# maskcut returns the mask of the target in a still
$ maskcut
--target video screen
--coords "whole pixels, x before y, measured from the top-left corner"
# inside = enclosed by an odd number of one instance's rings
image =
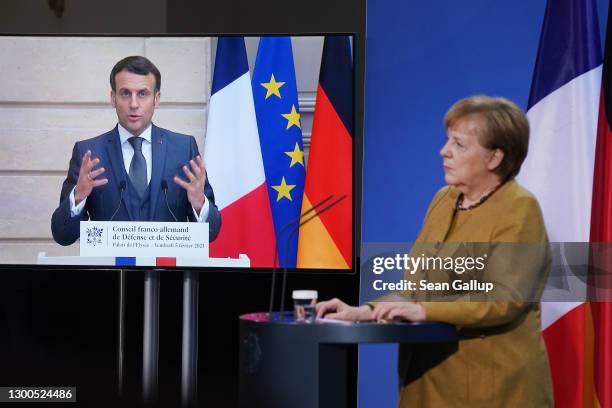
[[[0,36],[0,130],[0,189],[5,195],[0,211],[0,265],[54,265],[96,267],[256,268],[351,270],[355,262],[354,169],[355,153],[354,134],[355,124],[353,38],[349,35],[313,36],[216,37]]]

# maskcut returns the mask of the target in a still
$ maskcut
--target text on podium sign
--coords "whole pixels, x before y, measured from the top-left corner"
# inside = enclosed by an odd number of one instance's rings
[[[208,223],[184,222],[143,222],[121,221],[81,221],[80,226],[80,256],[155,256],[207,258],[209,254],[209,228]]]

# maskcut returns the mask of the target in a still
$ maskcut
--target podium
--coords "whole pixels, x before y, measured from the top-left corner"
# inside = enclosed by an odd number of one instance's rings
[[[40,252],[37,260],[39,265],[107,267],[117,269],[120,275],[119,284],[119,305],[118,374],[119,394],[122,393],[123,378],[125,314],[125,271],[122,267],[141,267],[145,270],[143,313],[143,371],[142,375],[143,399],[144,403],[153,403],[157,400],[158,392],[159,328],[159,301],[160,289],[159,274],[168,266],[187,269],[198,267],[248,268],[250,264],[249,258],[242,254],[237,258],[209,258],[208,256],[200,258],[175,258],[146,256],[128,257],[99,256],[95,257],[79,256],[46,256],[46,252]],[[182,335],[181,358],[181,406],[190,406],[197,402],[198,320],[198,272],[186,270],[183,275]]]
[[[252,408],[340,408],[352,406],[350,399],[350,375],[349,366],[351,350],[361,343],[412,343],[451,342],[457,340],[454,326],[441,323],[360,323],[344,322],[326,323],[318,321],[312,323],[294,322],[292,312],[284,313],[282,321],[277,313],[270,319],[267,313],[246,314],[240,317],[240,406]]]

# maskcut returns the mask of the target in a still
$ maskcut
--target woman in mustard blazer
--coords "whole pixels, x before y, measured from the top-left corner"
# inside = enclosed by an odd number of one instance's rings
[[[539,300],[551,263],[546,231],[537,199],[514,180],[527,154],[529,131],[528,119],[515,104],[505,99],[473,95],[454,104],[445,116],[448,139],[441,152],[447,186],[441,189],[432,200],[421,230],[411,254],[458,255],[487,255],[486,266],[477,279],[492,283],[495,289],[488,293],[398,293],[358,307],[351,307],[337,299],[318,303],[317,316],[357,321],[380,320],[437,321],[456,325],[458,342],[445,344],[401,345],[399,355],[400,407],[548,407],[553,405],[552,388],[547,356],[541,333]],[[421,270],[415,274],[406,274],[407,279],[426,276],[430,282],[443,282],[458,278],[457,272]],[[469,279],[470,275],[465,273],[460,279]]]

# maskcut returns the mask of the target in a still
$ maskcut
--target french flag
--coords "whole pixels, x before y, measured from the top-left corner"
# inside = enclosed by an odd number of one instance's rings
[[[518,180],[537,196],[543,211],[550,242],[567,242],[612,241],[612,186],[611,135],[604,106],[608,93],[605,86],[602,92],[602,60],[596,0],[549,0],[547,4],[532,84],[527,115],[531,125],[529,153]],[[555,405],[559,407],[612,407],[612,346],[610,334],[612,316],[608,311],[610,303],[587,302],[586,288],[583,293],[574,293],[573,297],[576,302],[542,302],[542,328],[549,358],[554,389]],[[603,105],[600,111],[600,93]]]
[[[204,157],[208,176],[215,187],[215,197],[222,216],[222,226],[219,236],[210,246],[210,257],[228,257],[237,258],[239,254],[246,254],[250,259],[252,267],[271,267],[274,261],[274,230],[260,145],[245,45],[243,37],[219,37],[217,47],[208,118]]]

